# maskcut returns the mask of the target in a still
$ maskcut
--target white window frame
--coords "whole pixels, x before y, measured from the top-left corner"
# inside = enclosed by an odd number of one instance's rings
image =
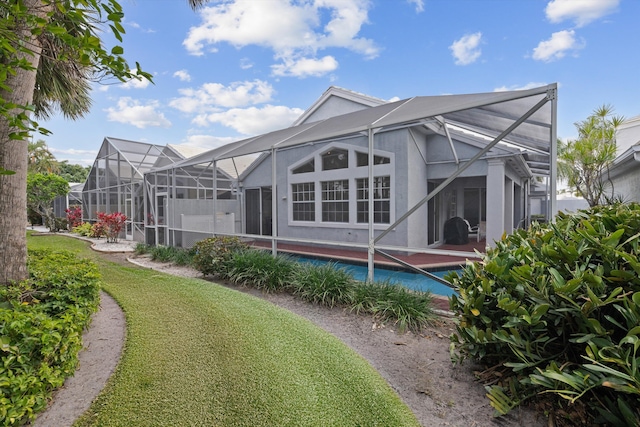
[[[356,152],[365,153],[369,149],[365,146],[359,146],[336,142],[329,144],[291,165],[288,169],[287,198],[288,226],[317,227],[355,229],[368,229],[368,223],[357,223],[357,179],[368,178],[368,166],[357,166],[356,159]],[[349,222],[322,222],[322,181],[337,181],[340,180],[349,180]],[[293,208],[292,185],[313,182],[315,187],[315,221],[293,221]],[[374,228],[384,230],[391,224],[395,222],[395,198],[397,191],[395,177],[395,153],[379,150],[374,150],[374,155],[390,158],[390,163],[374,165],[373,170],[374,177],[389,176],[390,182],[390,195],[389,199],[390,213],[390,223],[374,223]],[[334,148],[348,150],[349,168],[335,169],[322,171],[322,154]],[[292,171],[313,158],[315,163],[314,172],[293,174]]]

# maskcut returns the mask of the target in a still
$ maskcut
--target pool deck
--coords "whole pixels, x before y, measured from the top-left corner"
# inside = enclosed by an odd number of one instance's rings
[[[325,247],[304,245],[300,244],[278,243],[277,248],[279,252],[289,253],[299,255],[328,259],[338,261],[347,261],[366,264],[368,257],[366,252],[362,250],[349,249],[334,247]],[[471,257],[463,257],[452,255],[415,253],[410,255],[398,254],[392,254],[397,258],[405,262],[426,270],[436,270],[451,267],[457,267],[465,264],[467,260],[472,261],[479,261],[481,256]],[[438,247],[437,250],[442,250],[466,252],[476,252],[484,253],[485,249],[485,241],[481,240],[480,242],[472,241],[464,245],[455,245],[445,244]],[[374,259],[374,263],[379,266],[386,267],[394,266],[399,268],[399,265],[379,254],[375,254]],[[271,243],[267,241],[253,241],[251,245],[266,248],[271,248]]]

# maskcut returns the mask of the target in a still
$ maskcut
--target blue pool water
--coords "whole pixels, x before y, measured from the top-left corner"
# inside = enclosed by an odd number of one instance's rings
[[[393,270],[382,268],[374,268],[374,279],[376,282],[387,281],[404,286],[410,289],[421,291],[428,291],[434,294],[445,296],[449,296],[454,293],[453,289],[423,275],[405,271]],[[339,267],[344,268],[353,275],[354,279],[361,281],[366,281],[368,271],[366,266],[330,261]],[[304,262],[319,265],[327,264],[329,261],[318,259],[295,256],[295,259],[300,262]],[[449,271],[436,271],[431,273],[441,278],[445,276]],[[451,271],[462,271],[453,268]]]

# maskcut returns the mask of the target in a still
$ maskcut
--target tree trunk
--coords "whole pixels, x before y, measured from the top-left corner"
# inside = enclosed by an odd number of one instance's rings
[[[12,175],[0,175],[0,284],[6,284],[26,279],[28,275],[26,264],[27,257],[26,240],[27,213],[26,182],[28,159],[27,140],[10,140],[9,135],[15,131],[5,117],[0,117],[0,167],[16,173]],[[16,54],[23,57],[32,64],[33,70],[16,69],[15,75],[9,74],[5,83],[11,90],[0,90],[0,97],[6,101],[20,105],[28,105],[32,103],[36,79],[36,70],[40,59],[41,47],[38,41],[25,26],[18,23],[15,32],[33,51],[32,55],[19,52]],[[39,0],[24,0],[28,13],[47,19],[47,11],[52,9],[52,4],[44,4]],[[15,114],[22,112],[15,109]]]

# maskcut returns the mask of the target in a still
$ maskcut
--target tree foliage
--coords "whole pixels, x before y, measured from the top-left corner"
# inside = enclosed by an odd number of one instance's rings
[[[66,160],[59,163],[59,175],[70,183],[84,183],[86,180],[91,167],[88,166],[84,166],[77,164],[69,164]]]
[[[564,142],[560,140],[558,148],[558,172],[560,177],[565,179],[572,191],[586,200],[591,207],[596,206],[602,203],[613,194],[613,189],[607,175],[609,168],[616,156],[616,130],[624,120],[623,116],[613,116],[613,108],[609,105],[603,105],[595,110],[588,118],[575,124],[578,132],[578,138]]]
[[[26,220],[26,173],[28,161],[27,142],[32,132],[49,133],[46,129],[41,128],[33,118],[44,117],[57,109],[70,118],[79,118],[90,108],[89,83],[110,77],[123,81],[133,78],[151,79],[151,75],[141,70],[140,66],[130,67],[123,55],[124,51],[121,45],[106,47],[101,38],[105,31],[110,31],[120,44],[124,33],[122,8],[116,0],[5,0],[0,3],[0,212],[0,262],[3,266],[0,276],[0,283],[19,281],[27,278],[26,261],[26,237],[24,231]]]
[[[55,227],[55,217],[52,204],[56,197],[66,195],[69,191],[69,183],[63,178],[54,174],[44,173],[34,173],[27,176],[27,203],[28,207],[39,213],[42,217],[46,225],[51,229]]]

